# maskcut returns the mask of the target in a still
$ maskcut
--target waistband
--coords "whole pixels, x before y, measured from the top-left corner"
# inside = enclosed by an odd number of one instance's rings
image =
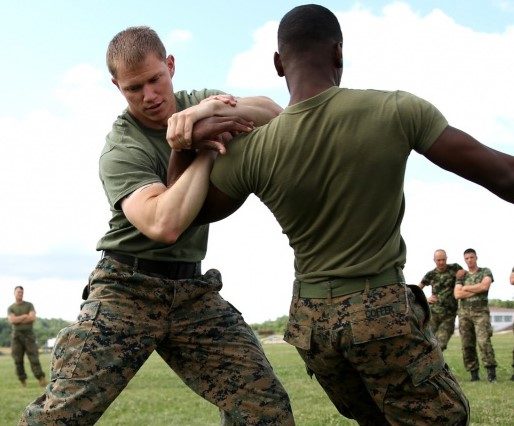
[[[490,305],[488,305],[488,300],[468,301],[463,301],[466,299],[461,299],[459,306],[461,308],[486,308]]]
[[[397,268],[392,268],[376,275],[351,278],[339,278],[318,283],[308,283],[296,280],[299,290],[299,297],[304,298],[331,298],[350,294],[368,289],[372,289],[393,284],[405,282],[401,269]]]
[[[129,255],[109,250],[104,250],[104,257],[108,257],[126,265],[133,267],[134,270],[146,274],[152,274],[159,275],[166,278],[175,280],[182,279],[190,279],[200,274],[201,268],[201,262],[167,261],[162,261],[143,259]]]

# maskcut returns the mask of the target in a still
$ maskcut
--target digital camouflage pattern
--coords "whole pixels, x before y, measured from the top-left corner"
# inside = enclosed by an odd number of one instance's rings
[[[478,345],[482,362],[485,367],[496,367],[496,363],[494,350],[492,346],[491,339],[493,332],[490,320],[490,313],[488,307],[476,307],[463,308],[459,308],[459,332],[461,336],[463,359],[464,365],[467,371],[479,370],[479,364],[476,346]]]
[[[478,345],[482,361],[485,367],[495,367],[496,365],[494,350],[491,343],[492,329],[488,304],[488,292],[483,292],[466,299],[460,299],[458,312],[459,320],[459,331],[461,338],[464,365],[467,371],[479,370],[479,364],[476,346]],[[494,282],[493,276],[489,268],[480,268],[474,273],[466,272],[465,276],[456,282],[464,286],[479,284],[487,275]]]
[[[456,279],[456,272],[462,268],[458,263],[448,264],[445,271],[440,271],[436,268],[428,272],[421,281],[423,285],[432,287],[432,294],[437,295],[437,302],[429,304],[431,313],[430,325],[443,351],[447,348],[448,341],[454,333],[455,327],[455,318],[457,313],[458,303],[454,296],[454,290]]]
[[[222,424],[237,425],[290,425],[294,423],[288,396],[272,370],[253,331],[244,321],[240,313],[217,293],[222,287],[220,272],[210,269],[205,275],[189,280],[171,280],[156,276],[144,275],[110,258],[104,257],[90,276],[90,295],[83,304],[77,322],[59,332],[54,350],[51,371],[51,381],[44,394],[27,407],[19,424],[38,425],[90,425],[95,423],[151,354],[155,350],[189,387],[222,410]]]
[[[400,283],[329,299],[310,299],[298,297],[298,284],[296,283],[290,310],[290,319],[285,335],[286,341],[295,346],[305,362],[309,373],[314,375],[341,414],[349,418],[353,418],[361,425],[432,425],[437,424],[466,425],[469,420],[469,408],[468,401],[445,363],[440,349],[428,325],[429,309],[425,296],[418,286],[410,286]]]
[[[26,354],[30,364],[31,369],[34,375],[38,380],[44,378],[45,376],[39,360],[39,350],[37,345],[35,336],[32,330],[24,330],[22,331],[13,331],[11,339],[11,353],[14,360],[17,377],[22,382],[26,381],[27,377],[24,365],[24,355]]]

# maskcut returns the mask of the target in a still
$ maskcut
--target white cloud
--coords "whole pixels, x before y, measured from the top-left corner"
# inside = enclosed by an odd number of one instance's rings
[[[175,29],[168,33],[168,35],[162,40],[168,51],[172,51],[176,48],[178,44],[183,44],[193,39],[193,33],[188,30],[179,29]]]
[[[3,142],[0,146],[0,180],[10,183],[1,187],[3,207],[0,211],[0,221],[5,225],[0,243],[0,252],[15,254],[44,253],[63,246],[73,246],[84,249],[94,249],[99,236],[98,229],[106,229],[106,216],[105,199],[98,177],[98,157],[113,119],[124,107],[100,80],[101,73],[89,66],[79,65],[64,75],[61,84],[54,93],[66,112],[60,115],[46,110],[34,111],[24,117],[0,117],[0,126],[3,130]]]
[[[277,48],[276,35],[278,27],[278,22],[274,21],[269,21],[253,33],[253,37],[254,43],[250,49],[237,55],[233,60],[227,78],[227,84],[236,88],[246,88],[265,89],[281,87],[285,84],[285,80],[278,77],[273,64],[273,54]]]

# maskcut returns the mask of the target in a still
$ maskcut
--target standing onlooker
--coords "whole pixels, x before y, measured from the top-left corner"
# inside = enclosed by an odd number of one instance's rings
[[[454,294],[456,299],[460,299],[458,312],[459,320],[459,330],[462,342],[463,359],[466,370],[471,372],[471,381],[479,381],[479,365],[476,347],[477,343],[481,354],[482,361],[487,370],[487,378],[489,382],[496,382],[496,365],[495,356],[491,341],[492,329],[488,304],[488,293],[490,286],[494,280],[490,268],[482,268],[477,266],[477,257],[475,249],[469,248],[464,251],[464,259],[469,269],[461,276],[457,276]]]
[[[432,286],[432,294],[428,299],[430,306],[431,314],[430,325],[443,351],[447,348],[447,344],[454,332],[455,326],[455,319],[457,312],[458,303],[454,296],[454,291],[456,279],[456,273],[463,268],[458,263],[447,264],[447,255],[444,250],[439,249],[434,252],[434,260],[436,268],[426,273],[418,287],[423,288],[426,286]]]
[[[510,284],[513,285],[514,285],[514,268],[513,266],[510,276]],[[511,380],[514,381],[514,348],[513,350],[513,358],[512,365],[513,373],[511,377]],[[513,332],[514,330],[514,323],[513,325]]]
[[[22,385],[26,387],[26,381],[27,377],[24,366],[24,355],[27,354],[33,374],[38,379],[40,386],[46,386],[47,382],[39,361],[38,348],[33,330],[33,324],[36,319],[36,314],[33,304],[23,300],[24,290],[22,286],[16,286],[14,292],[16,302],[8,307],[8,320],[12,327],[11,351],[16,367],[16,373]]]

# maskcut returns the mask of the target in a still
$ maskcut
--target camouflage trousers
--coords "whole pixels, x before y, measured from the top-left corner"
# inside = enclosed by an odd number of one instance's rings
[[[478,346],[481,356],[482,362],[485,367],[496,367],[496,363],[494,350],[491,341],[491,337],[493,333],[490,318],[490,313],[488,307],[466,307],[468,308],[459,307],[458,315],[459,317],[459,331],[461,338],[464,365],[467,371],[479,370],[479,364],[476,346]]]
[[[29,330],[25,331],[17,331],[12,333],[11,342],[11,352],[14,360],[17,376],[20,381],[25,381],[27,378],[24,365],[24,355],[26,354],[30,364],[32,372],[37,379],[44,378],[45,374],[42,370],[39,359],[38,348],[33,331]]]
[[[442,351],[446,349],[449,341],[455,330],[455,322],[456,312],[450,313],[447,312],[443,313],[438,313],[431,310],[430,326],[438,341]]]
[[[51,381],[45,393],[26,408],[20,424],[39,425],[90,425],[95,423],[106,409],[125,387],[154,350],[185,383],[199,395],[219,407],[223,424],[240,425],[294,425],[288,396],[272,369],[256,336],[237,310],[218,294],[222,286],[220,273],[214,269],[194,279],[170,280],[154,275],[144,275],[121,263],[105,256],[90,276],[90,295],[82,305],[78,321],[60,331],[54,349],[51,370]]]
[[[360,425],[466,425],[469,420],[469,406],[466,397],[445,363],[440,349],[428,325],[429,309],[425,296],[419,287],[399,283],[328,299],[299,298],[296,284],[290,311],[290,319],[285,335],[285,340],[294,345],[305,362],[309,373],[314,375],[342,416],[355,419]]]

